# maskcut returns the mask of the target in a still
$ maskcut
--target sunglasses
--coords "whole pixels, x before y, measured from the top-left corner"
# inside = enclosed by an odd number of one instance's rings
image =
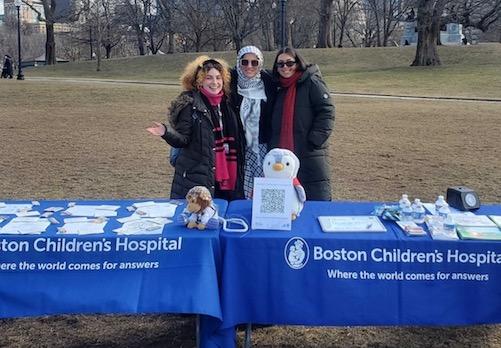
[[[252,65],[250,66],[257,67],[259,65],[259,61],[257,60],[252,60],[242,59],[240,62],[242,66],[247,66]]]
[[[285,66],[289,67],[293,67],[296,63],[296,61],[290,61],[282,62],[280,61],[276,63],[276,66],[280,68],[283,68]]]

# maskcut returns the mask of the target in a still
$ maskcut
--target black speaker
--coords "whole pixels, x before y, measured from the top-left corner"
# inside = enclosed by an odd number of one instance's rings
[[[467,187],[459,186],[454,187],[449,187],[447,190],[447,197],[446,199],[449,206],[463,211],[478,209],[480,206],[480,200],[477,193],[473,190]]]

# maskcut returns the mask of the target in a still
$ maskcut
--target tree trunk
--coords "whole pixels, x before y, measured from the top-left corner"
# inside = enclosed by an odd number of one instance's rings
[[[442,65],[437,50],[437,36],[440,31],[440,17],[443,11],[445,4],[445,0],[419,0],[418,5],[417,21],[418,39],[415,58],[411,66],[427,66]]]
[[[93,40],[92,27],[89,27],[89,39],[90,55],[90,60],[94,59],[93,58],[94,53],[93,46]]]
[[[332,36],[330,35],[332,28],[332,7],[333,3],[332,0],[322,0],[320,6],[319,27],[319,31],[317,39],[317,48],[323,48],[332,47]]]
[[[342,21],[340,29],[339,42],[338,46],[339,48],[343,47],[344,34],[345,30],[345,23],[346,22]]]
[[[56,63],[56,55],[55,50],[56,48],[54,32],[54,24],[52,23],[46,22],[46,64],[49,65],[55,65]]]
[[[268,21],[262,21],[262,30],[264,41],[264,50],[266,51],[270,51],[274,50],[275,46],[274,48],[273,32],[271,23]]]
[[[241,49],[242,45],[242,39],[237,35],[233,35],[233,41],[235,45],[235,48],[237,52]]]
[[[136,29],[135,27],[137,38],[139,55],[143,56],[144,55],[145,55],[144,39],[144,35],[142,31],[138,25],[136,25]]]
[[[169,30],[168,39],[168,49],[167,53],[169,54],[173,54],[174,52],[174,32],[171,30]]]

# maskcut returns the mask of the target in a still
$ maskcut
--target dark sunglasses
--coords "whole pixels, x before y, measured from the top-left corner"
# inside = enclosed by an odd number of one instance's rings
[[[251,65],[254,67],[257,67],[259,65],[259,61],[257,60],[252,60],[242,59],[240,62],[242,66],[246,66]]]
[[[296,63],[296,61],[288,61],[284,62],[277,62],[276,65],[277,67],[282,68],[285,66],[290,67],[294,66]]]

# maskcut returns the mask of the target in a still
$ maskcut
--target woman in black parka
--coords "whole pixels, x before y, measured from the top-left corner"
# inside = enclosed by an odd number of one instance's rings
[[[184,90],[171,104],[169,111],[169,121],[164,124],[156,122],[154,126],[147,129],[153,135],[161,136],[170,146],[181,149],[175,163],[175,171],[171,189],[171,198],[184,198],[189,190],[195,186],[204,186],[209,189],[213,197],[231,200],[243,198],[243,172],[244,156],[243,152],[245,141],[242,135],[242,126],[232,107],[229,105],[230,75],[229,67],[224,61],[217,59],[212,59],[206,56],[200,56],[187,66],[181,78],[181,83]]]
[[[307,200],[331,200],[330,169],[327,161],[328,145],[328,139],[333,129],[335,110],[328,88],[322,79],[317,65],[307,64],[300,54],[293,48],[285,47],[278,52],[274,61],[273,74],[279,81],[280,87],[274,105],[272,117],[271,133],[269,148],[279,147],[288,149],[294,152],[300,160],[300,166],[298,178],[305,190]]]

